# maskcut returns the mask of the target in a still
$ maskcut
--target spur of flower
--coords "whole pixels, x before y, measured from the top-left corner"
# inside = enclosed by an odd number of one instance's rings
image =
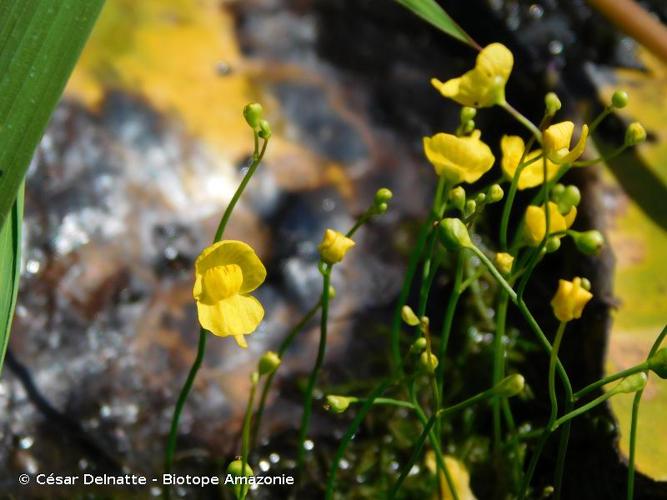
[[[502,137],[501,142],[502,159],[501,166],[503,171],[507,178],[511,180],[515,175],[521,159],[524,154],[525,146],[524,140],[519,136],[509,136],[507,135]],[[543,159],[536,159],[543,154],[541,149],[537,149],[526,154],[523,160],[525,163],[533,161],[522,168],[517,183],[518,190],[522,190],[534,187],[540,185],[544,182],[544,170]],[[551,180],[558,172],[559,166],[550,160],[546,159],[547,180]]]
[[[432,85],[445,97],[450,98],[464,106],[479,108],[491,106],[505,102],[505,87],[512,69],[514,60],[512,53],[503,45],[499,43],[493,43],[481,50],[476,60],[475,68],[456,78],[443,82],[435,78],[431,80]]]
[[[543,143],[545,154],[548,159],[558,164],[568,164],[577,160],[584,153],[589,130],[586,124],[583,125],[579,140],[574,147],[570,149],[574,128],[574,123],[570,121],[566,121],[552,125],[545,130],[543,134]]]
[[[431,137],[424,137],[423,142],[425,154],[430,163],[434,166],[437,175],[444,177],[451,185],[460,184],[461,182],[474,183],[485,173],[491,169],[495,159],[488,145],[480,140],[480,130],[476,130],[469,136],[459,137],[455,135],[444,133],[439,133]]]
[[[264,310],[260,302],[254,297],[248,295],[262,284],[266,276],[266,269],[252,248],[242,241],[225,240],[215,243],[202,251],[195,263],[195,280],[193,295],[196,302],[199,321],[203,328],[218,336],[233,336],[239,346],[246,348],[247,344],[244,336],[253,333],[264,317]]]
[[[524,233],[528,243],[531,246],[536,246],[540,244],[545,237],[546,229],[546,216],[544,206],[536,206],[532,205],[527,207],[524,218]],[[559,212],[558,205],[552,202],[548,202],[549,218],[549,234],[560,233],[564,233],[573,223],[577,214],[577,210],[573,205],[568,212],[564,215]]]
[[[554,314],[560,321],[565,322],[580,318],[586,304],[590,301],[593,296],[591,292],[584,287],[584,282],[580,277],[576,277],[571,281],[563,280],[559,280],[559,286],[557,291],[551,302]]]

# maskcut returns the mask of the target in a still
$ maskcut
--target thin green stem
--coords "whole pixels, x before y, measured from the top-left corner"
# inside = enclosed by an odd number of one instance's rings
[[[553,422],[551,426],[551,431],[553,431],[565,423],[597,406],[610,398],[617,393],[612,390],[602,394],[593,400],[565,414]]]
[[[591,123],[589,127],[589,134],[592,135],[603,119],[613,112],[614,107],[608,106],[601,112],[598,115]]]
[[[289,332],[280,345],[277,354],[281,359],[292,343],[297,334],[302,331],[306,324],[309,323],[321,307],[321,301],[318,301],[303,317],[298,323],[291,328]],[[255,416],[252,434],[252,448],[256,446],[257,439],[261,424],[261,420],[263,415],[268,395],[277,371],[276,369],[266,377],[262,390],[258,407]]]
[[[638,421],[640,404],[644,388],[636,392],[633,400],[630,431],[629,442],[629,455],[628,462],[627,485],[627,500],[634,500],[635,468],[635,457]]]
[[[630,146],[624,144],[618,147],[607,156],[599,157],[591,160],[579,161],[575,161],[573,164],[574,167],[584,167],[594,165],[600,162],[607,162],[610,160],[615,158],[624,152]]]
[[[342,459],[348,446],[359,429],[364,419],[372,407],[375,400],[383,394],[392,383],[392,379],[386,379],[379,384],[369,395],[353,420],[348,427],[340,443],[332,462],[327,479],[326,487],[325,500],[332,500],[334,494],[336,483],[336,477]]]
[[[498,104],[514,117],[518,121],[527,128],[536,139],[540,145],[542,143],[542,134],[538,127],[522,114],[511,105],[505,101]]]
[[[407,401],[395,399],[396,398],[376,397],[372,402],[373,405],[386,405],[390,406],[401,407],[409,409],[414,410],[414,407],[412,403]],[[366,403],[368,400],[368,398],[348,397],[351,403]]]
[[[167,445],[165,459],[165,473],[170,473],[172,466],[176,447],[176,443],[178,432],[178,426],[183,409],[205,354],[208,332],[202,328],[200,329],[198,347],[196,357],[180,392],[173,414]]]
[[[242,466],[241,470],[244,477],[246,474],[246,469],[248,462],[248,458],[250,447],[250,439],[251,423],[253,411],[253,405],[259,376],[255,372],[251,377],[251,387],[244,419],[242,433],[242,449],[241,454]],[[244,485],[241,490],[241,500],[245,500],[249,489],[249,485]]]
[[[500,293],[498,303],[496,315],[496,323],[495,334],[493,344],[493,356],[492,385],[494,386],[500,382],[504,376],[505,370],[505,351],[503,341],[505,335],[507,311],[509,302],[509,297],[503,289]],[[502,428],[501,427],[501,399],[497,398],[492,403],[493,418],[494,446],[496,451],[500,450]]]
[[[558,402],[556,392],[555,381],[556,367],[558,359],[558,353],[567,322],[560,322],[550,354],[548,377],[548,389],[551,406],[550,415],[542,436],[534,453],[529,464],[528,470],[522,481],[520,488],[519,498],[524,499],[529,486],[545,445],[550,435],[553,431],[552,426],[556,419],[558,411]]]
[[[313,392],[325,357],[326,351],[328,321],[330,282],[332,266],[325,264],[321,266],[323,278],[323,283],[321,305],[320,339],[316,361],[309,377],[305,393],[302,418],[298,441],[297,462],[297,468],[299,475],[302,471],[305,457],[305,449],[304,445],[309,428],[310,421],[312,410]]]
[[[237,203],[262,160],[267,148],[269,140],[265,139],[260,151],[257,150],[257,142],[255,143],[256,147],[251,164],[248,169],[239,186],[235,192],[223,215],[215,234],[214,242],[221,241],[226,226]],[[255,135],[258,135],[255,130]]]
[[[173,413],[169,437],[165,454],[165,470],[168,474],[172,467],[180,418],[192,386],[205,355],[207,337],[208,333],[202,328],[200,330],[197,354],[184,384],[181,390]],[[258,147],[258,136],[257,131],[254,131],[254,146],[253,159],[245,175],[224,212],[214,237],[213,243],[220,241],[235,206],[260,163],[265,153],[269,140],[265,139],[260,151]],[[168,488],[166,495],[168,497]]]
[[[585,395],[607,384],[634,374],[648,369],[648,365],[647,360],[637,365],[602,378],[595,382],[574,393],[573,397],[576,401]]]

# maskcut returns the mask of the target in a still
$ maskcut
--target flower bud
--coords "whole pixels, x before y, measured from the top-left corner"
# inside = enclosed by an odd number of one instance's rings
[[[652,356],[648,359],[648,364],[649,368],[661,378],[667,379],[667,347],[666,347],[659,350]]]
[[[236,459],[229,464],[227,470],[227,474],[237,477],[252,477],[255,473],[247,462],[244,469],[242,459]],[[249,489],[249,485],[241,482],[238,483],[234,482],[232,486],[236,498],[241,498],[246,495]]]
[[[355,242],[341,233],[331,229],[327,229],[319,246],[318,247],[322,260],[329,264],[334,264],[341,261],[345,255],[355,244]]]
[[[252,384],[255,385],[258,383],[259,379],[259,374],[257,371],[253,371],[250,375],[250,379]]]
[[[583,287],[581,278],[575,277],[571,282],[566,280],[559,280],[559,286],[557,291],[551,302],[554,314],[560,321],[565,322],[580,318],[584,308],[593,296],[590,292]]]
[[[621,90],[617,90],[612,94],[611,102],[613,107],[619,109],[624,108],[628,104],[629,96],[625,91]]]
[[[503,397],[512,397],[522,392],[525,386],[525,378],[520,374],[516,373],[506,377],[497,384],[492,390],[494,394]]]
[[[258,364],[259,374],[262,376],[271,374],[277,370],[281,363],[281,359],[274,351],[269,351],[264,353],[260,359]]]
[[[578,206],[581,200],[581,195],[580,191],[576,186],[572,185],[568,185],[565,189],[561,197],[560,202],[567,204],[565,212],[566,214],[574,206]]]
[[[591,287],[591,282],[586,278],[581,278],[581,286],[584,290],[589,291],[591,290],[592,286]]]
[[[463,124],[473,120],[476,115],[476,109],[471,107],[465,106],[461,108],[460,117],[460,122]]]
[[[499,184],[493,184],[489,189],[487,198],[489,203],[494,203],[498,202],[502,200],[504,196],[504,192],[502,188]]]
[[[565,190],[565,186],[560,183],[556,183],[558,184],[554,185],[550,192],[551,198],[552,201],[557,202],[563,194]]]
[[[464,217],[468,217],[475,213],[475,212],[477,208],[477,204],[475,200],[468,200],[465,205],[464,210]]]
[[[598,254],[605,242],[604,238],[600,232],[596,230],[590,230],[583,232],[572,232],[571,235],[579,251],[586,255],[593,255]]]
[[[420,321],[410,306],[404,305],[401,310],[401,317],[404,322],[410,326],[416,326],[420,324]]]
[[[430,319],[426,316],[422,316],[420,319],[420,330],[425,333],[429,331]]]
[[[475,198],[475,202],[477,205],[481,205],[482,204],[486,201],[487,197],[485,193],[478,193],[476,197]]]
[[[420,356],[419,361],[419,367],[428,373],[433,374],[438,365],[438,359],[436,355],[425,350]]]
[[[473,245],[466,227],[464,223],[460,219],[454,218],[445,218],[439,222],[439,234],[441,243],[449,250],[453,251],[458,250],[463,247],[472,247]]]
[[[329,287],[329,299],[331,300],[335,299],[337,293],[335,288],[331,285]]]
[[[507,275],[511,272],[512,266],[513,265],[514,257],[508,253],[503,252],[495,254],[495,264],[498,269],[502,274]]]
[[[378,204],[387,203],[391,198],[392,200],[393,195],[392,191],[387,188],[380,188],[376,193],[374,198],[375,204],[380,205]]]
[[[268,121],[266,120],[260,120],[258,126],[259,124],[259,132],[258,134],[260,138],[267,140],[271,137],[272,133],[270,125]]]
[[[464,188],[460,186],[457,186],[450,191],[449,195],[449,199],[455,208],[462,212],[464,208],[466,200],[466,193]]]
[[[546,253],[553,253],[560,249],[561,243],[560,238],[557,236],[552,236],[547,239],[545,246]]]
[[[263,111],[263,107],[258,103],[250,103],[245,106],[243,110],[243,114],[244,118],[250,127],[254,129],[257,129],[262,118]]]
[[[638,122],[632,122],[626,130],[625,139],[625,146],[633,146],[641,143],[645,141],[647,137],[646,131],[642,125]]]
[[[383,202],[376,205],[376,210],[375,210],[377,214],[383,214],[387,212],[388,208],[388,204]]]
[[[410,349],[410,353],[414,354],[418,354],[422,352],[426,349],[427,345],[427,341],[424,337],[420,337],[411,345]]]
[[[558,96],[553,92],[548,92],[545,97],[545,105],[548,115],[551,116],[556,115],[554,114],[562,108],[562,104]]]
[[[640,390],[644,388],[647,382],[647,376],[645,372],[640,372],[629,376],[623,379],[613,390],[614,394],[623,393],[632,393]]]
[[[353,399],[348,397],[336,395],[327,395],[326,398],[326,405],[332,412],[340,414],[346,411]]]
[[[475,129],[475,124],[474,120],[471,120],[466,122],[463,126],[463,133],[467,135],[468,134],[472,133]]]

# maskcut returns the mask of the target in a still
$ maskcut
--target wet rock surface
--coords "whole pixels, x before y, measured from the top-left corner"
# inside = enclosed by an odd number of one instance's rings
[[[99,110],[91,110],[69,99],[60,103],[27,178],[24,268],[11,348],[19,367],[4,372],[0,387],[0,490],[15,491],[17,473],[127,470],[150,475],[159,473],[174,400],[196,352],[197,321],[191,295],[193,261],[210,240],[220,216],[246,165],[225,163],[199,138],[188,134],[176,117],[163,115],[140,97],[109,90]],[[387,185],[395,194],[390,213],[360,232],[358,246],[333,277],[338,294],[333,307],[326,384],[356,378],[368,380],[384,369],[385,340],[367,326],[388,319],[388,309],[401,284],[403,257],[412,235],[412,221],[425,212],[432,187],[432,173],[421,158],[420,136],[456,126],[457,112],[428,88],[430,75],[446,78],[468,67],[471,54],[384,1],[250,0],[233,4],[239,42],[248,59],[256,63],[261,86],[278,102],[277,133],[302,147],[309,154],[269,153],[229,226],[228,237],[251,242],[269,269],[268,281],[257,293],[268,314],[245,352],[229,339],[213,339],[182,419],[178,458],[181,469],[221,473],[225,459],[235,454],[250,374],[260,354],[278,344],[286,330],[316,301],[320,283],[316,247],[326,226],[346,229],[370,201],[376,188]],[[551,2],[479,2],[451,14],[480,36],[480,42],[509,38],[524,59],[513,91],[521,104],[530,102],[536,116],[547,75],[566,67],[561,86],[567,93],[582,76],[568,70],[567,59],[576,57],[583,25],[557,11]],[[293,432],[300,416],[299,378],[310,368],[316,348],[316,325],[310,325],[297,340],[281,371],[263,423],[267,437],[257,459],[261,470],[285,471],[292,467]],[[613,425],[605,411],[597,429],[585,429],[597,442],[575,433],[571,456],[577,456],[591,446],[602,447],[602,462],[585,457],[571,461],[573,469],[623,475],[613,447]],[[595,365],[580,376],[585,380],[600,367],[608,305],[599,302],[598,325],[581,365]],[[331,447],[341,437],[340,423],[316,412],[312,435]],[[479,121],[494,145],[503,129],[517,127],[494,109]],[[54,416],[30,394],[25,375],[58,414]],[[592,262],[553,262],[553,266],[591,267]],[[604,272],[593,284],[607,291]],[[582,352],[565,352],[573,360]],[[539,18],[549,29],[537,29]],[[349,367],[349,359],[365,360]],[[472,15],[476,8],[487,16]]]

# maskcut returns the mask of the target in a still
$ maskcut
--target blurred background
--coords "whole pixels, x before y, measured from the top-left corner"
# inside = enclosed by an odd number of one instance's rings
[[[259,356],[279,343],[290,326],[316,302],[320,284],[317,245],[326,226],[345,230],[369,204],[377,188],[387,186],[395,192],[389,212],[359,232],[358,247],[333,275],[337,291],[323,386],[364,393],[387,371],[387,325],[417,225],[426,212],[435,185],[433,170],[422,157],[421,137],[456,128],[459,109],[430,88],[430,77],[449,78],[471,68],[475,54],[387,0],[109,0],[30,168],[27,181],[23,275],[10,349],[0,386],[0,491],[25,498],[45,492],[17,489],[16,476],[23,472],[128,471],[159,474],[173,405],[196,351],[197,323],[191,292],[193,260],[210,241],[220,216],[245,171],[253,140],[240,112],[246,102],[260,101],[275,132],[265,159],[231,221],[225,237],[247,241],[255,247],[270,272],[258,295],[268,315],[243,351],[231,339],[213,339],[182,419],[177,469],[218,473],[239,450],[239,432],[251,373]],[[565,340],[562,356],[576,387],[641,361],[666,321],[667,286],[667,70],[659,54],[645,49],[583,0],[472,0],[440,3],[482,45],[498,40],[514,51],[516,62],[508,87],[508,100],[535,122],[541,118],[544,93],[554,89],[565,104],[561,117],[590,122],[618,87],[630,93],[630,106],[605,121],[586,155],[590,160],[622,143],[626,124],[639,119],[649,132],[649,142],[605,165],[576,170],[567,180],[580,186],[585,200],[575,229],[601,228],[611,244],[598,259],[581,258],[570,248],[547,258],[531,293],[538,313],[548,317],[548,298],[560,277],[584,272],[593,282],[595,297],[582,321]],[[621,396],[575,424],[566,477],[566,498],[623,498],[624,462],[631,398]],[[286,358],[266,412],[257,462],[261,471],[284,472],[293,467],[294,430],[301,415],[301,384],[314,359],[318,327],[310,324]],[[645,392],[640,421],[638,498],[667,498],[667,423],[667,386],[652,381]],[[398,441],[395,420],[370,419],[345,480],[351,498],[374,498],[373,466],[387,430]],[[313,422],[313,478],[323,473],[348,420],[318,411]],[[480,372],[486,370],[489,330],[462,312],[454,344]],[[476,120],[498,159],[501,134],[524,132],[498,109],[482,110]],[[481,484],[493,474],[469,460],[473,489],[480,498],[494,498],[491,486]],[[525,375],[538,387],[547,364],[538,356]],[[667,6],[663,0],[641,2],[658,20],[667,21]],[[158,496],[161,491],[103,491],[118,498]],[[541,407],[525,412],[526,421],[547,411],[544,393],[535,388]],[[284,498],[285,490],[264,488],[257,498]],[[436,285],[445,298],[449,280],[446,273]],[[220,490],[195,492],[203,498],[221,498]],[[490,234],[499,216],[491,212],[486,223]],[[70,498],[74,490],[50,491]]]

